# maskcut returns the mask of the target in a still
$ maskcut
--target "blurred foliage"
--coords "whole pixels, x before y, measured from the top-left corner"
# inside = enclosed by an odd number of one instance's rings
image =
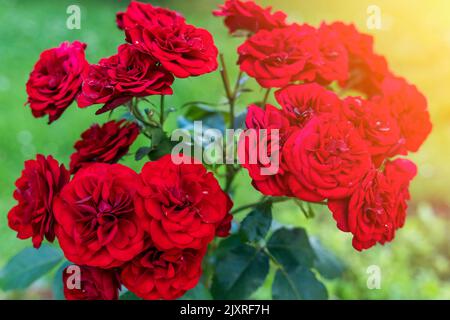
[[[293,203],[275,205],[273,212],[274,220],[283,225],[302,226],[329,248],[349,266],[343,278],[336,280],[325,280],[331,298],[340,299],[450,299],[449,232],[449,202],[447,194],[450,176],[450,148],[445,148],[450,142],[450,111],[447,85],[450,81],[450,22],[448,15],[450,4],[447,0],[401,1],[377,0],[375,4],[381,7],[383,30],[366,30],[367,7],[375,2],[367,0],[344,0],[332,2],[326,0],[306,1],[272,0],[256,2],[288,12],[290,20],[306,22],[316,25],[322,21],[339,20],[356,23],[361,31],[373,33],[378,51],[386,56],[394,72],[405,77],[418,86],[428,96],[434,131],[422,149],[412,157],[419,165],[419,175],[413,183],[411,209],[405,227],[399,231],[394,242],[385,246],[378,246],[360,254],[352,248],[350,236],[339,231],[326,208],[318,207],[314,219],[307,219]],[[127,7],[127,1],[77,1],[81,8],[82,20],[81,30],[67,30],[66,25],[66,9],[73,1],[0,0],[0,105],[2,116],[0,120],[0,213],[0,266],[23,248],[31,245],[31,241],[19,241],[7,226],[6,215],[13,203],[13,183],[20,174],[23,162],[37,153],[52,154],[59,160],[67,164],[74,142],[91,123],[106,121],[106,115],[98,117],[91,108],[80,110],[74,104],[60,119],[49,127],[44,119],[34,119],[29,109],[23,106],[26,100],[25,85],[28,75],[42,50],[56,46],[64,40],[80,40],[88,43],[87,56],[90,62],[114,54],[117,46],[124,41],[123,33],[115,27],[114,13]],[[210,12],[221,0],[174,0],[151,2],[181,11],[189,22],[208,29],[215,37],[216,43],[230,65],[236,61],[235,49],[242,40],[229,37],[220,19],[213,18]],[[196,100],[223,103],[223,92],[218,72],[198,78],[176,81],[174,86],[175,96],[167,98],[167,103],[177,109],[185,102]],[[0,293],[0,298],[50,298],[51,277],[36,281],[26,292]],[[246,173],[242,171],[239,175],[239,188],[236,194],[236,203],[254,202],[259,196],[252,188]],[[378,265],[382,272],[381,290],[368,290],[366,284],[367,279],[366,268],[371,265]],[[275,275],[273,271],[264,285],[254,294],[253,298],[270,298],[270,289]],[[247,103],[263,96],[262,92],[256,90],[239,100],[239,109],[243,110]],[[137,162],[130,155],[124,162],[138,171],[145,161]],[[169,115],[166,129],[175,128],[178,113]],[[133,144],[132,153],[144,145],[144,138]],[[237,72],[230,69],[230,76],[235,77]]]

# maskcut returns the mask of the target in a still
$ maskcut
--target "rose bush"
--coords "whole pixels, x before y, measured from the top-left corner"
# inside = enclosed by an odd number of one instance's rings
[[[352,235],[352,246],[359,251],[392,241],[406,219],[410,184],[417,172],[415,164],[403,157],[418,150],[432,130],[426,99],[414,85],[392,73],[384,57],[374,52],[372,36],[360,33],[354,26],[337,22],[316,27],[306,24],[287,23],[285,13],[259,7],[252,1],[228,0],[213,14],[222,18],[230,34],[248,36],[237,49],[239,71],[235,85],[231,83],[224,56],[220,55],[220,73],[226,97],[218,103],[190,101],[178,107],[186,113],[177,123],[184,133],[195,130],[195,121],[201,120],[221,134],[227,128],[244,130],[230,146],[221,144],[219,152],[207,159],[197,158],[196,150],[210,152],[209,135],[175,146],[165,130],[165,121],[178,106],[166,108],[165,96],[172,94],[175,79],[207,74],[218,69],[218,50],[209,31],[189,24],[179,12],[134,1],[116,16],[117,27],[124,33],[126,43],[119,45],[116,54],[89,65],[84,56],[85,45],[77,41],[44,51],[32,71],[27,84],[28,102],[35,117],[49,116],[49,124],[58,119],[74,100],[80,108],[101,104],[96,114],[108,112],[114,118],[121,107],[126,113],[103,124],[96,123],[83,132],[70,159],[70,173],[51,156],[26,161],[21,177],[17,181],[14,196],[18,203],[8,212],[8,223],[20,239],[32,238],[33,247],[40,248],[44,238],[51,242],[56,238],[66,259],[81,271],[77,274],[62,266],[57,273],[67,299],[123,299],[129,296],[145,299],[177,299],[193,290],[205,298],[246,299],[262,285],[273,269],[272,296],[278,299],[326,299],[327,291],[320,279],[338,277],[343,272],[339,261],[316,241],[310,241],[304,228],[286,228],[272,221],[272,205],[277,202],[295,200],[307,217],[313,216],[313,203],[327,206],[339,229]],[[246,169],[254,186],[263,196],[258,202],[232,207],[239,199],[236,178],[242,167]],[[250,77],[266,90],[262,100],[255,101],[241,114],[235,113],[240,97],[251,90],[245,86]],[[132,150],[137,161],[147,159],[138,172],[120,163]],[[132,146],[140,134],[148,143],[135,151]],[[54,259],[47,264],[54,267],[62,259]],[[236,155],[239,161],[229,162],[229,154]],[[74,280],[80,286],[69,285]]]

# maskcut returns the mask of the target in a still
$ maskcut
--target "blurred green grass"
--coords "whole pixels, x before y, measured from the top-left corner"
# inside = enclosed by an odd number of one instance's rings
[[[307,221],[296,207],[288,204],[278,205],[275,216],[279,223],[303,226],[334,251],[349,267],[343,279],[327,282],[332,298],[353,299],[380,299],[384,298],[405,299],[450,299],[449,234],[449,200],[447,194],[450,176],[450,149],[445,147],[450,143],[450,112],[447,85],[450,81],[450,22],[445,13],[450,9],[450,4],[444,0],[412,3],[408,1],[384,1],[376,1],[383,13],[383,29],[374,33],[379,52],[386,55],[394,71],[418,85],[428,98],[435,130],[420,152],[412,157],[419,165],[419,174],[412,187],[413,200],[406,225],[398,234],[394,242],[383,247],[379,246],[361,254],[352,249],[350,236],[337,230],[330,214],[323,208],[319,208],[315,218]],[[44,119],[35,119],[24,104],[26,100],[25,85],[29,73],[42,50],[56,46],[62,41],[75,39],[88,43],[87,55],[89,62],[95,62],[100,58],[114,54],[117,46],[124,41],[123,33],[115,27],[115,13],[125,8],[128,1],[77,1],[82,13],[81,30],[68,30],[65,25],[67,17],[66,8],[74,2],[66,0],[56,1],[0,0],[0,106],[2,114],[0,118],[0,210],[0,267],[23,247],[30,246],[30,241],[19,241],[7,226],[6,214],[13,204],[12,194],[15,180],[20,174],[24,160],[31,158],[37,153],[52,154],[67,165],[75,139],[92,123],[106,121],[106,116],[94,116],[95,108],[79,109],[73,104],[60,119],[49,127]],[[322,21],[342,20],[355,23],[365,32],[366,7],[373,2],[347,0],[332,3],[326,0],[306,1],[271,0],[257,2],[284,10],[289,14],[290,20],[307,22],[316,25]],[[199,0],[191,1],[173,0],[151,2],[183,12],[189,22],[208,29],[215,37],[217,45],[231,67],[236,61],[235,49],[241,41],[228,36],[221,20],[213,18],[210,12],[221,1]],[[175,95],[167,99],[169,105],[176,107],[191,100],[221,101],[223,93],[218,72],[201,77],[176,81],[174,87]],[[252,188],[246,173],[241,172],[235,202],[244,203],[256,200],[259,196]],[[381,267],[383,277],[382,290],[368,290],[366,268],[374,264]],[[242,110],[248,102],[263,95],[257,91],[239,103]],[[256,298],[268,298],[268,284],[256,293]],[[144,162],[136,163],[130,156],[124,162],[137,170]],[[25,297],[41,297],[46,295],[39,290],[27,293]],[[167,125],[168,131],[175,126],[176,115],[171,115]],[[132,147],[133,152],[146,142],[140,138]],[[232,78],[237,74],[234,67],[230,72]],[[36,284],[38,288],[47,286],[45,282]]]

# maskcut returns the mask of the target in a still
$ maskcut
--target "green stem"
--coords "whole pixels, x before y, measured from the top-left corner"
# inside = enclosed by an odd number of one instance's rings
[[[227,179],[225,188],[225,192],[229,192],[231,188],[233,182],[238,172],[243,168],[240,166],[236,168],[234,166],[230,165],[228,166],[227,167],[227,176],[226,174]],[[229,168],[231,169],[228,169]]]
[[[263,100],[263,106],[264,108],[267,103],[271,90],[271,88],[268,88],[265,93]]]
[[[133,116],[138,120],[147,125],[151,125],[149,126],[153,125],[147,121],[142,115],[138,108],[138,100],[136,99],[135,98],[134,103],[132,100],[129,104],[129,109]]]
[[[235,104],[238,93],[240,87],[240,83],[243,73],[240,71],[237,78],[233,91],[231,89],[227,70],[225,60],[223,54],[220,54],[219,57],[221,65],[221,71],[220,69],[221,76],[225,91],[229,106],[229,129],[236,129],[235,118]],[[226,174],[225,191],[229,192],[236,174],[240,170],[231,165],[226,165]]]
[[[161,94],[160,101],[160,124],[162,128],[165,120],[165,112],[164,97],[166,96],[162,95]]]
[[[127,105],[130,112],[134,117],[136,119],[144,124],[144,128],[141,131],[147,138],[151,140],[152,137],[151,136],[147,131],[147,126],[151,126],[151,124],[145,120],[138,108],[138,102],[136,98],[135,100],[131,100]]]
[[[237,97],[237,95],[239,91],[241,83],[240,84],[243,74],[243,73],[244,72],[240,71],[237,78],[234,89],[233,94],[233,98],[236,99]]]
[[[224,58],[223,54],[220,54],[219,57],[221,65],[221,69],[220,72],[224,86],[226,93],[227,98],[229,101],[232,100],[232,94],[230,86],[229,81],[228,75]]]
[[[240,87],[240,82],[243,74],[242,71],[240,71],[237,78],[230,102],[230,128],[235,129],[236,129],[235,118],[235,104],[238,94]]]

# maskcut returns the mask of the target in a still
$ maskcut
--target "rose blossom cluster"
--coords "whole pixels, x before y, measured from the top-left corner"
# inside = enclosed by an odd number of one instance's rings
[[[231,199],[221,188],[216,178],[201,165],[191,160],[185,162],[190,164],[175,164],[169,155],[145,164],[140,173],[118,163],[141,132],[137,124],[123,120],[113,120],[101,125],[95,124],[83,133],[71,157],[69,170],[50,156],[37,155],[36,159],[26,161],[21,177],[17,180],[14,196],[18,203],[8,214],[8,223],[20,239],[32,238],[34,248],[39,248],[45,238],[52,243],[56,237],[67,259],[80,269],[80,287],[69,288],[70,272],[63,272],[64,292],[67,299],[117,299],[122,285],[140,297],[146,299],[176,299],[196,285],[202,273],[202,261],[209,243],[217,236],[228,236],[231,225]],[[86,45],[76,41],[72,43],[65,42],[58,47],[44,51],[31,74],[27,84],[28,102],[35,118],[48,115],[50,123],[57,119],[75,99],[81,108],[96,104],[104,105],[96,113],[106,112],[143,96],[172,94],[171,86],[175,77],[199,76],[217,69],[217,51],[211,35],[207,31],[187,24],[181,14],[138,2],[131,2],[126,11],[116,15],[118,27],[125,31],[127,43],[119,46],[117,54],[91,65],[86,61],[84,53]]]
[[[225,23],[231,33],[246,33],[248,37],[238,49],[240,70],[256,80],[264,88],[276,88],[275,98],[281,109],[269,104],[259,106],[249,105],[246,120],[247,129],[279,130],[279,142],[275,150],[267,150],[279,154],[281,167],[275,175],[262,175],[263,162],[252,164],[245,160],[246,155],[259,152],[246,140],[241,141],[239,153],[256,189],[266,195],[295,197],[303,201],[327,203],[340,230],[353,233],[353,247],[359,250],[368,249],[378,243],[383,244],[393,239],[397,229],[402,227],[405,221],[410,182],[416,174],[416,166],[411,161],[397,157],[418,150],[432,129],[426,99],[415,86],[390,71],[385,58],[374,52],[372,36],[360,33],[354,26],[336,22],[331,24],[323,23],[317,28],[306,24],[287,24],[284,14],[259,7],[252,1],[229,0],[213,14],[225,17]],[[361,96],[344,96],[349,91],[359,92]],[[339,94],[335,93],[331,88],[338,88]],[[271,140],[270,134],[263,141]]]
[[[102,105],[97,114],[112,110],[119,106],[127,103],[133,98],[154,95],[169,95],[173,93],[171,86],[175,78],[183,78],[202,75],[216,70],[218,66],[217,60],[218,52],[211,35],[207,30],[187,24],[184,18],[177,12],[132,0],[126,11],[117,14],[117,26],[124,31],[127,43],[120,45],[115,55],[102,59],[96,64],[89,64],[85,58],[86,44],[76,41],[72,43],[64,42],[58,47],[46,50],[42,53],[31,74],[26,86],[28,97],[28,103],[34,116],[39,117],[48,116],[50,123],[58,119],[66,109],[76,100],[79,108],[83,108],[96,104]]]
[[[21,239],[32,238],[34,247],[39,248],[44,238],[52,242],[56,237],[67,259],[81,268],[81,288],[71,289],[65,284],[66,299],[117,299],[121,283],[140,297],[147,299],[173,299],[179,297],[197,284],[202,273],[201,264],[208,245],[216,236],[227,237],[231,226],[231,217],[229,211],[233,205],[228,195],[222,191],[215,177],[200,164],[174,164],[169,154],[156,161],[146,163],[139,174],[124,165],[98,162],[82,167],[71,179],[69,171],[50,156],[38,155],[36,159],[27,161],[21,177],[17,181],[14,196],[18,203],[8,214],[9,225]],[[65,279],[69,276],[64,272]]]

